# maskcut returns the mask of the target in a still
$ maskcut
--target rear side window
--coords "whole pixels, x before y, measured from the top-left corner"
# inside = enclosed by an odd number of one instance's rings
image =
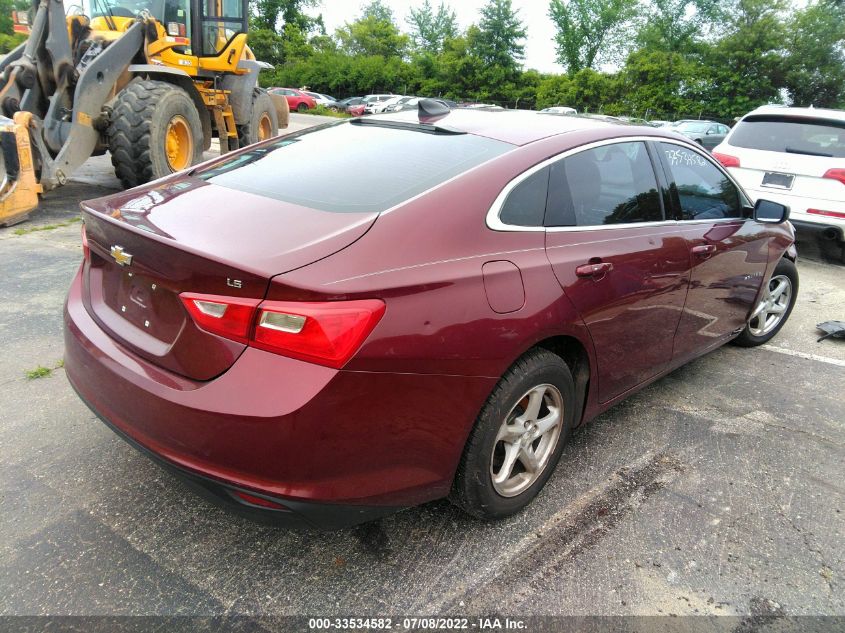
[[[552,165],[549,179],[548,216],[547,224],[551,226],[594,226],[659,221],[664,220],[654,170],[644,142],[626,142],[607,145],[580,152],[560,160]]]
[[[845,122],[841,122],[782,116],[761,115],[748,117],[738,123],[728,141],[729,145],[751,149],[826,157],[845,158]]]
[[[284,137],[197,172],[195,176],[213,184],[311,208],[334,212],[359,212],[384,211],[513,148],[511,144],[468,134],[437,133],[368,124],[341,123],[322,126]]]
[[[499,216],[503,223],[514,226],[539,227],[543,226],[549,177],[549,168],[545,167],[530,176],[518,184],[511,192],[506,199]]]
[[[675,144],[661,143],[660,146],[674,182],[681,208],[683,220],[697,220],[731,218],[742,217],[742,206],[739,190],[723,172],[697,152]]]

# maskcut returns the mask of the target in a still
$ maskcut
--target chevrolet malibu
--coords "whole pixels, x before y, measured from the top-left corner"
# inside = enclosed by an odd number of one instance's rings
[[[335,123],[263,142],[135,189],[82,204],[84,260],[70,288],[65,310],[65,365],[70,382],[84,401],[119,435],[220,503],[258,519],[285,525],[340,527],[376,518],[404,507],[446,497],[476,517],[494,520],[526,507],[547,482],[573,429],[665,374],[731,340],[746,347],[764,343],[777,334],[791,312],[799,288],[788,208],[762,199],[754,206],[729,174],[698,145],[670,132],[579,117],[539,117],[532,113],[456,110],[422,99],[418,110]],[[376,168],[348,170],[348,156],[363,156]]]

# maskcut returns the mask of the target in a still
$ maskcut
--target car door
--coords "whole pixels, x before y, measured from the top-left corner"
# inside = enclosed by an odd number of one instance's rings
[[[591,335],[597,359],[599,400],[606,402],[654,376],[671,362],[673,339],[687,292],[689,269],[689,257],[685,240],[677,234],[676,223],[665,218],[665,197],[655,175],[653,157],[644,140],[616,141],[596,144],[571,152],[551,164],[546,219],[546,250],[557,280],[582,317]]]
[[[670,184],[671,201],[689,252],[691,274],[688,292],[675,339],[673,357],[687,359],[720,344],[744,326],[761,287],[768,259],[768,243],[765,228],[747,217],[748,200],[724,170],[705,153],[695,148],[670,141],[656,144]]]

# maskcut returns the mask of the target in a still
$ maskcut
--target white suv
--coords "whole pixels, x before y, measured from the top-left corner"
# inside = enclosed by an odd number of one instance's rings
[[[790,206],[790,221],[798,227],[818,229],[829,239],[845,240],[845,111],[822,109],[763,106],[744,116],[721,143],[713,149],[713,156],[725,166],[753,199],[766,198]]]

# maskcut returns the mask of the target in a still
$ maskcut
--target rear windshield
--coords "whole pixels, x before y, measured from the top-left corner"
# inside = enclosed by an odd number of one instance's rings
[[[315,128],[281,138],[275,142],[233,157],[194,175],[213,184],[324,211],[341,212],[384,211],[513,148],[510,144],[473,135],[425,132],[412,129],[397,129],[378,125],[341,123]]]
[[[781,116],[756,116],[749,117],[738,123],[728,141],[730,145],[751,149],[839,158],[845,158],[845,122],[841,122]]]

